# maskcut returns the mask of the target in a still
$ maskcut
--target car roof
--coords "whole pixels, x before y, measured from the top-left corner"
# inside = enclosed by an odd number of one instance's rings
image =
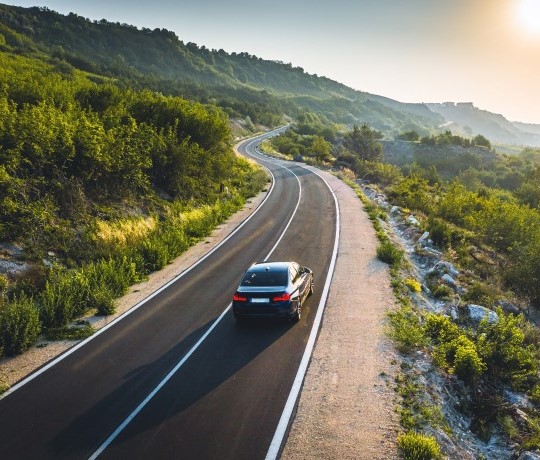
[[[264,263],[260,263],[252,265],[247,271],[252,273],[254,272],[271,271],[275,272],[278,271],[287,271],[293,262],[266,262]]]

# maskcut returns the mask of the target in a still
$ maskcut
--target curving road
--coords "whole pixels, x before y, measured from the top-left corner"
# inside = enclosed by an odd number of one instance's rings
[[[297,165],[268,159],[257,154],[255,145],[269,134],[240,144],[239,151],[263,164],[272,172],[274,179],[268,198],[242,227],[206,258],[111,327],[102,331],[33,378],[0,399],[0,458],[7,459],[160,458],[209,459],[260,459],[276,457],[281,438],[272,441],[294,382],[298,385],[297,373],[310,335],[334,253],[337,212],[333,196],[327,185],[315,174]],[[255,261],[270,260],[295,260],[314,269],[316,291],[305,304],[299,324],[265,321],[237,325],[229,309],[230,299],[245,269]],[[287,423],[286,416],[281,423],[282,435]]]

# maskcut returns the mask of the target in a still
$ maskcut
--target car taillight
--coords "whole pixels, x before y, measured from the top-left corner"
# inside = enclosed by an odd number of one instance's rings
[[[289,293],[282,293],[282,294],[275,296],[272,298],[272,302],[280,302],[289,301],[291,297]]]
[[[238,302],[245,302],[247,301],[247,297],[245,296],[243,296],[237,292],[233,296],[233,301]]]

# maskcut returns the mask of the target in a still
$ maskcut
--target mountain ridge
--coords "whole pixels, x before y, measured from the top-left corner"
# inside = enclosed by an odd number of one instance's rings
[[[315,112],[328,122],[351,125],[367,123],[391,138],[404,131],[416,130],[423,136],[440,130],[451,121],[457,123],[453,129],[471,136],[481,134],[501,143],[540,145],[540,125],[517,125],[505,119],[488,123],[485,116],[465,123],[451,118],[447,111],[433,105],[421,103],[403,103],[386,97],[355,90],[329,78],[305,72],[303,68],[279,61],[265,60],[247,53],[228,53],[223,50],[211,50],[191,42],[185,43],[173,32],[163,29],[152,30],[105,20],[92,21],[74,13],[65,15],[40,7],[25,8],[0,4],[0,31],[7,46],[20,53],[45,53],[52,59],[89,72],[101,74],[160,92],[187,97],[200,102],[218,104],[231,116],[249,116],[252,121],[274,126],[280,122],[283,114],[293,117],[304,111]]]

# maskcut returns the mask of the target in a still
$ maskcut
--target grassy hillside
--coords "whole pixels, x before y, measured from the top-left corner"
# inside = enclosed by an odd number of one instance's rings
[[[130,285],[143,279],[151,272],[162,267],[238,209],[267,183],[265,172],[232,153],[228,116],[217,107],[145,90],[130,89],[116,84],[110,78],[77,70],[36,50],[20,55],[4,44],[0,50],[0,354],[17,354],[32,345],[41,331],[54,331],[89,311],[108,314],[114,310],[114,299],[123,294]],[[12,34],[9,39],[32,46],[20,36]]]
[[[390,134],[409,129],[416,129],[422,132],[429,131],[445,121],[421,105],[405,104],[354,90],[327,78],[307,74],[303,69],[279,62],[267,61],[245,53],[227,53],[222,50],[210,50],[192,43],[184,43],[172,32],[162,29],[139,29],[125,24],[111,23],[104,20],[93,22],[74,14],[64,16],[44,8],[23,8],[0,5],[1,32],[7,45],[21,53],[45,53],[57,62],[83,70],[105,74],[134,86],[150,88],[172,95],[180,95],[199,101],[216,103],[232,116],[249,116],[253,121],[272,125],[280,122],[283,113],[293,117],[304,111],[316,112],[329,121],[349,124],[367,122],[380,130]]]

